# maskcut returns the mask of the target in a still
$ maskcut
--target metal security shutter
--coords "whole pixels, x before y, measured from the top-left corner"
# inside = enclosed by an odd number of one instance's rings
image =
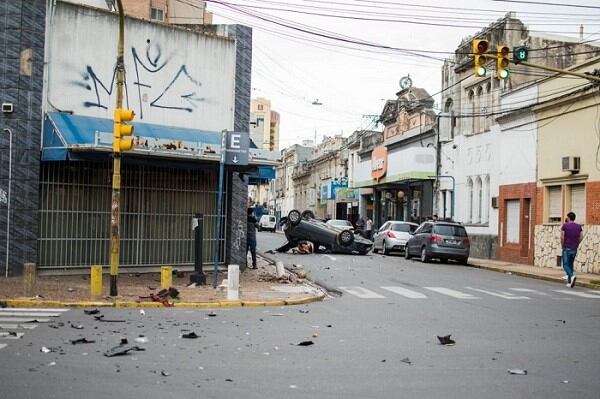
[[[574,212],[576,215],[576,221],[580,223],[585,223],[585,184],[570,185],[570,203],[571,207],[570,211]]]
[[[513,243],[519,243],[520,231],[519,221],[520,209],[520,200],[507,200],[506,203],[506,242]]]
[[[561,205],[561,186],[552,186],[548,188],[548,217],[549,221],[556,221],[560,222],[562,218]]]

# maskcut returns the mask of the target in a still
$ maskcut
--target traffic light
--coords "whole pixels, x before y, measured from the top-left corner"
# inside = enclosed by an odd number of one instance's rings
[[[521,46],[513,49],[513,59],[515,63],[524,62],[526,62],[528,58],[528,48],[523,46]]]
[[[508,57],[510,52],[509,46],[504,45],[497,45],[497,75],[498,79],[502,80],[510,77],[510,70],[508,69],[510,61]]]
[[[127,136],[132,136],[134,129],[134,127],[124,122],[132,121],[135,115],[134,110],[116,108],[114,112],[114,131],[113,152],[130,151],[133,147],[133,137],[127,138]]]
[[[473,49],[475,76],[480,77],[485,76],[487,71],[486,65],[488,60],[486,54],[488,50],[489,46],[488,40],[482,39],[478,39],[472,41]]]

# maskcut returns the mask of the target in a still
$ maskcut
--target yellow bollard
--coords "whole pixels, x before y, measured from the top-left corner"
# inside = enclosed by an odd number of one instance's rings
[[[25,263],[23,271],[24,295],[28,297],[34,296],[34,292],[36,287],[36,263]]]
[[[90,289],[91,299],[98,299],[102,294],[102,287],[103,283],[102,278],[103,278],[102,273],[102,266],[96,266],[91,267],[90,285]]]
[[[162,266],[161,269],[161,288],[163,289],[167,289],[171,287],[172,285],[172,267],[170,266]]]

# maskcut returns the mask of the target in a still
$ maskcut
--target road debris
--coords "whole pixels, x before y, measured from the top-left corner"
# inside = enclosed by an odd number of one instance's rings
[[[75,325],[71,323],[71,325],[70,323],[71,328],[80,330],[84,329],[84,326],[79,324],[80,325]]]
[[[140,309],[140,315],[145,316],[145,314],[146,314],[144,309]]]
[[[121,343],[105,352],[104,356],[108,357],[121,356],[128,354],[128,352],[133,351],[145,351],[145,348],[139,347],[140,346],[129,345],[127,339],[121,339]]]
[[[206,315],[209,317],[215,317],[218,315],[213,311],[210,312]]]
[[[80,344],[89,344],[97,342],[93,340],[89,340],[86,338],[81,338],[77,339],[68,341],[73,345]]]
[[[154,302],[158,302],[162,303],[166,307],[170,307],[174,306],[174,303],[169,301],[169,299],[179,299],[179,292],[176,288],[170,287],[171,288],[161,290],[156,293],[151,293],[147,296],[139,296],[139,300],[150,300]]]
[[[300,309],[299,312],[305,314],[309,313],[309,310],[307,309]]]
[[[96,308],[97,309],[85,310],[84,309],[84,314],[89,315],[95,315],[100,313],[100,310]]]
[[[143,335],[141,335],[136,338],[135,339],[134,341],[138,343],[144,344],[149,342],[149,339]]]
[[[437,336],[438,340],[439,340],[440,344],[447,346],[454,346],[456,341],[451,339],[451,334],[448,335],[444,336]]]
[[[515,369],[509,369],[507,370],[509,374],[514,375],[526,375],[528,374],[527,370],[523,369],[513,368]]]
[[[104,319],[104,315],[97,315],[99,316],[94,316],[94,319],[97,321],[103,322],[118,323],[122,323],[126,322],[126,320],[116,319]]]
[[[310,341],[303,341],[297,344],[297,346],[310,346],[314,344],[314,342],[309,340]]]
[[[191,333],[184,334],[183,333],[182,338],[189,339],[195,339],[200,337],[194,332],[189,332]]]
[[[161,375],[167,377],[171,375],[172,374],[164,370],[162,370],[161,373]]]
[[[412,364],[411,360],[407,357],[406,357],[402,359],[401,358],[401,362],[405,363],[409,365],[413,365]]]

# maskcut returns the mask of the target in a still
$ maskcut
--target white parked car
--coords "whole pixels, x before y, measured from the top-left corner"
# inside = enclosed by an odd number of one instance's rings
[[[275,216],[271,215],[264,215],[260,218],[258,226],[258,231],[268,230],[269,231],[275,232],[276,228],[276,220]]]
[[[405,251],[406,242],[411,238],[411,233],[417,229],[418,225],[414,223],[401,221],[388,221],[374,234],[373,241],[374,241],[373,248],[373,252],[378,253],[380,249],[384,254],[388,255],[392,251]]]

